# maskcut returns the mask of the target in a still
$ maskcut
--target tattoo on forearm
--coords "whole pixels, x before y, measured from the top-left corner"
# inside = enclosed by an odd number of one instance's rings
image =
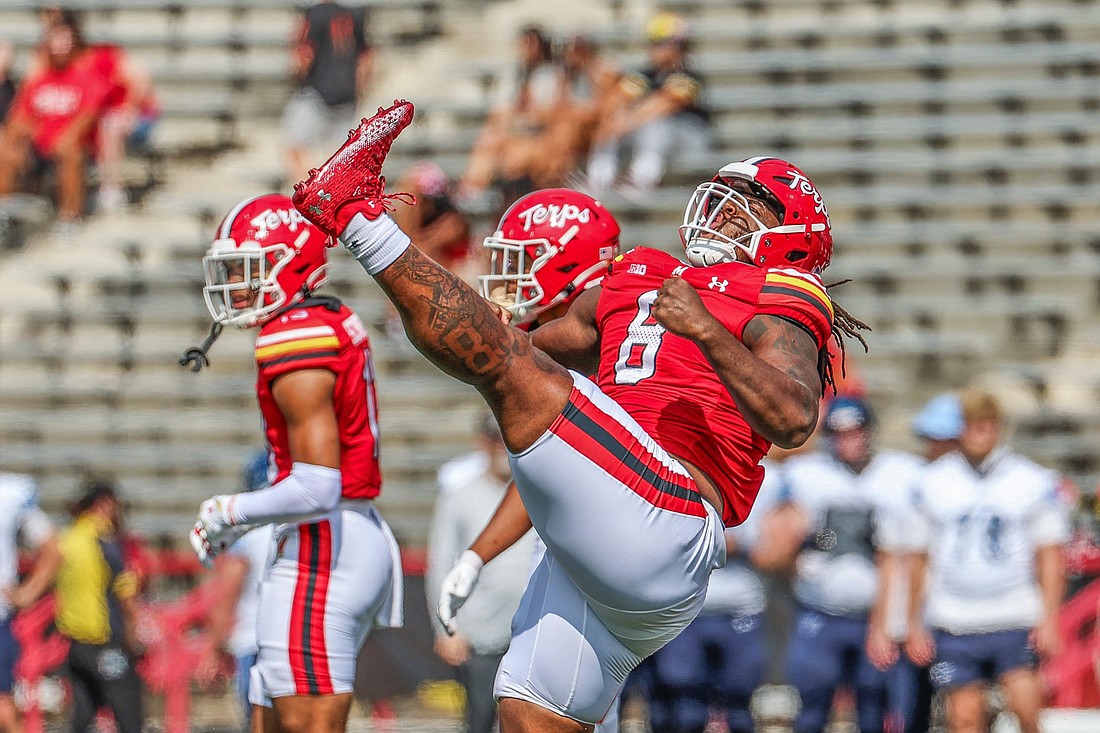
[[[424,255],[414,247],[410,247],[396,262],[379,275],[378,282],[390,295],[402,317],[409,337],[421,352],[440,369],[465,382],[476,385],[482,382],[490,375],[508,367],[515,359],[533,357],[540,368],[550,373],[554,366],[545,355],[532,348],[526,335],[503,324],[485,301],[465,282]]]

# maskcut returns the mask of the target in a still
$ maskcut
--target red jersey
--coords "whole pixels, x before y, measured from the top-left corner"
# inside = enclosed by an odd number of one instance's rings
[[[276,482],[289,476],[292,467],[286,422],[272,395],[272,385],[277,377],[300,369],[325,369],[336,375],[333,400],[341,444],[340,463],[342,482],[342,497],[346,499],[373,499],[379,495],[381,487],[376,389],[368,333],[358,316],[334,298],[316,296],[296,305],[262,326],[255,347],[258,374],[257,391],[267,441],[273,454],[278,473]]]
[[[125,53],[123,49],[114,44],[96,44],[87,49],[87,62],[93,67],[94,71],[105,83],[107,87],[103,104],[106,110],[114,110],[123,106],[132,92],[124,75]],[[150,95],[139,101],[138,111],[141,116],[149,119],[159,117],[159,108],[154,98]]]
[[[34,130],[32,141],[37,151],[43,155],[52,155],[58,139],[79,115],[86,113],[98,113],[102,108],[108,91],[107,84],[85,54],[62,69],[45,66],[20,86],[12,107],[12,118],[19,116],[32,121]],[[94,125],[87,133],[86,143],[90,145],[94,132]]]
[[[708,360],[694,342],[666,331],[649,313],[662,282],[676,273],[697,289],[706,307],[736,338],[742,338],[744,326],[756,315],[776,315],[803,327],[822,349],[830,335],[834,309],[819,278],[796,269],[762,268],[736,262],[701,268],[688,266],[666,253],[648,248],[637,248],[616,259],[603,283],[596,316],[601,338],[600,366],[597,382],[601,389],[625,409],[665,450],[699,467],[715,484],[724,497],[724,521],[728,527],[746,520],[765,472],[759,464],[771,444],[750,428]]]

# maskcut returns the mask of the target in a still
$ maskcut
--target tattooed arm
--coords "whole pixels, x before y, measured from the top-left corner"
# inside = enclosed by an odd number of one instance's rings
[[[751,428],[767,440],[784,448],[794,448],[807,441],[816,426],[821,385],[818,369],[818,346],[807,332],[790,322],[776,316],[758,315],[746,325],[740,341],[705,309],[696,290],[681,278],[671,278],[665,281],[653,306],[653,315],[668,331],[695,341],[709,361]]]
[[[507,446],[514,452],[526,449],[538,438],[564,406],[574,382],[567,372],[544,353],[533,347],[527,334],[502,323],[488,302],[459,278],[411,246],[389,266],[374,277],[397,308],[411,343],[442,371],[477,388],[497,417]]]

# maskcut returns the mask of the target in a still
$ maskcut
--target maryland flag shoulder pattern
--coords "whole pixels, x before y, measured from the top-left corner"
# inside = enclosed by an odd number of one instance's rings
[[[759,306],[761,311],[793,318],[806,327],[819,339],[822,346],[830,334],[835,315],[833,305],[824,285],[815,275],[791,268],[775,268],[767,271],[760,291]]]
[[[328,363],[339,355],[341,344],[335,330],[330,325],[309,325],[261,335],[256,341],[255,354],[257,365],[261,372],[284,371],[312,366],[316,363]]]

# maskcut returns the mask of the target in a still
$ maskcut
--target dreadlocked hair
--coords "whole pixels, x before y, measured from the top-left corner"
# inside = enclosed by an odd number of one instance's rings
[[[834,317],[831,332],[832,337],[838,347],[840,354],[841,377],[846,375],[845,366],[846,352],[845,337],[856,339],[863,347],[866,353],[869,345],[859,331],[872,331],[869,325],[852,316],[834,300],[830,297],[834,311]],[[833,395],[837,395],[837,388],[832,360],[829,353],[828,344],[819,351],[818,360],[818,370],[821,378],[823,395],[828,388],[832,389]],[[846,284],[851,280],[848,279],[826,285],[826,290]]]

